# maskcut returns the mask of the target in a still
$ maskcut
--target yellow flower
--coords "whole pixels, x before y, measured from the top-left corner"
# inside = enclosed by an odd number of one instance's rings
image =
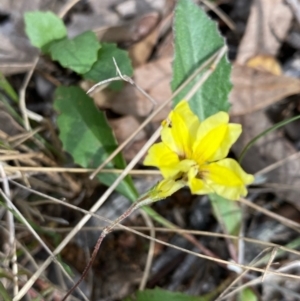
[[[242,131],[241,125],[229,123],[229,118],[228,114],[224,112],[220,112],[200,122],[196,115],[191,111],[187,101],[181,101],[170,114],[167,121],[162,122],[163,128],[161,134],[162,142],[154,144],[150,149],[144,161],[144,165],[158,167],[165,179],[154,188],[158,192],[160,187],[160,195],[164,198],[170,195],[185,185],[189,186],[193,194],[202,194],[215,193],[228,199],[235,200],[247,194],[246,185],[251,183],[255,180],[252,175],[245,173],[237,161],[226,157],[232,144],[237,140]]]

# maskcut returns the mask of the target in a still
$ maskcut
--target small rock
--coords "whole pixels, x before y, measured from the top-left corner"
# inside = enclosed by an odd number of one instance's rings
[[[131,0],[127,1],[126,1],[120,4],[115,7],[116,12],[123,18],[125,19],[130,18],[136,15],[136,6],[135,1]]]

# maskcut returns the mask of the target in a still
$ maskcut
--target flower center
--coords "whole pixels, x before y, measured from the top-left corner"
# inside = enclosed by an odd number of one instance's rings
[[[198,164],[198,172],[196,176],[196,178],[203,180],[204,179],[209,175],[209,170],[208,170],[204,167],[206,167],[206,164],[201,165],[199,166]]]

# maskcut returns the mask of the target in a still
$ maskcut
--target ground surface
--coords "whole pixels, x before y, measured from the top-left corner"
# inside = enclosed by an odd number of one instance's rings
[[[25,130],[22,111],[2,84],[0,88],[0,158],[3,189],[27,221],[31,223],[49,249],[54,250],[81,218],[83,213],[48,200],[48,195],[88,211],[107,188],[98,181],[89,179],[90,170],[77,173],[72,170],[57,171],[57,167],[72,168],[77,166],[63,149],[58,137],[57,114],[53,107],[54,88],[61,85],[78,85],[87,90],[91,84],[38,52],[30,43],[24,32],[23,14],[27,11],[48,10],[65,13],[63,19],[68,29],[68,36],[73,37],[87,30],[93,30],[101,42],[113,42],[128,51],[134,67],[134,81],[160,104],[170,96],[171,64],[173,53],[172,15],[174,10],[174,1],[119,0],[111,1],[96,0],[84,1],[0,1],[0,71],[18,94],[17,99],[25,98],[28,111],[38,114],[30,118],[31,130]],[[263,243],[220,238],[212,235],[224,231],[207,197],[193,196],[185,188],[168,199],[154,204],[153,209],[162,216],[183,229],[209,231],[209,235],[187,232],[193,242],[180,234],[155,229],[155,238],[197,253],[204,246],[207,255],[254,266],[253,259],[266,253],[274,255],[272,269],[294,275],[300,275],[299,255],[288,252],[282,253],[269,242],[299,250],[300,203],[299,199],[300,133],[298,120],[266,135],[255,143],[243,159],[243,168],[256,176],[256,183],[249,188],[249,197],[239,205],[242,223],[236,234],[257,240]],[[256,1],[236,0],[219,1],[200,4],[217,23],[228,44],[229,58],[233,65],[232,77],[233,89],[230,95],[232,121],[242,123],[243,133],[230,155],[236,159],[247,142],[276,123],[298,115],[300,108],[300,3],[296,0],[260,0]],[[238,275],[234,269],[148,240],[130,232],[120,229],[108,235],[86,279],[82,284],[82,290],[93,300],[121,300],[134,294],[143,279],[142,289],[158,287],[197,296],[216,293],[210,300],[214,300]],[[16,287],[13,278],[15,264],[11,264],[12,254],[11,241],[12,233],[16,234],[19,270],[24,274],[18,278],[20,289],[49,256],[45,249],[20,220],[8,214],[5,205],[1,206],[0,272],[2,285],[12,297]],[[104,110],[118,142],[122,143],[148,117],[153,105],[148,99],[128,84],[118,93],[106,89],[95,92],[92,96],[98,108]],[[241,300],[300,300],[299,280],[268,274],[262,284],[259,273],[250,272],[231,288],[253,281],[251,298]],[[104,223],[93,217],[61,252],[61,259],[72,268],[75,281],[80,276],[90,256]],[[43,293],[46,300],[60,300],[70,283],[55,264],[51,264],[27,294],[27,300],[31,300]],[[133,140],[123,151],[124,158],[129,163],[170,111],[167,106]],[[113,221],[129,207],[130,202],[115,192],[96,213]],[[138,211],[123,223],[131,227],[149,227],[139,230],[149,235],[149,228],[162,226]],[[146,192],[160,177],[147,172],[132,178],[140,193]],[[28,189],[21,188],[3,178],[15,179]],[[147,258],[153,259],[150,269],[145,272]],[[141,159],[136,166],[136,170],[144,169]],[[255,266],[265,268],[268,260]],[[44,194],[37,195],[27,187]],[[16,110],[19,120],[9,108]],[[32,65],[38,56],[39,62]],[[235,300],[234,296],[225,300]],[[53,168],[46,172],[45,167]]]

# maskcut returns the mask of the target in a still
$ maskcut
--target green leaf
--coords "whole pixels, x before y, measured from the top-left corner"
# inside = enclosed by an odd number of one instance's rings
[[[18,95],[10,84],[6,79],[2,73],[0,73],[0,109],[3,109],[1,105],[2,102],[6,110],[15,120],[21,124],[23,124],[23,119],[19,115],[14,108],[14,107],[11,102],[8,98],[12,99],[15,103],[19,103]]]
[[[175,58],[173,64],[173,78],[171,84],[172,91],[175,91],[195,70],[224,45],[224,40],[221,36],[214,21],[211,20],[202,9],[190,0],[180,0],[176,8],[175,13],[174,29],[175,35]],[[230,82],[230,74],[231,66],[227,59],[223,57],[218,65],[216,69],[206,82],[202,85],[189,102],[193,112],[202,120],[220,111],[228,111],[229,108],[228,95],[232,86]],[[178,103],[196,83],[204,71],[201,72],[174,100],[174,106]]]
[[[242,220],[242,213],[239,205],[238,202],[226,199],[216,194],[211,194],[209,195],[216,217],[223,229],[226,234],[234,235],[238,235],[239,233]]]
[[[95,34],[90,31],[86,31],[88,32],[83,33],[72,39],[65,38],[65,39],[52,43],[49,49],[52,59],[58,61],[63,67],[69,68],[78,73],[81,74],[85,73],[91,69],[92,65],[96,62],[98,50],[100,49],[100,45]]]
[[[10,301],[12,300],[5,288],[1,281],[0,282],[0,296],[1,296],[3,301]]]
[[[246,288],[242,290],[239,296],[238,300],[241,301],[256,301],[260,300],[258,298],[251,288]]]
[[[108,124],[104,113],[98,110],[95,106],[92,99],[86,95],[84,91],[78,87],[59,87],[55,93],[55,99],[54,106],[60,113],[57,122],[60,133],[60,138],[63,144],[64,149],[71,154],[75,162],[85,168],[95,168],[99,166],[116,147],[117,144],[112,131]],[[116,189],[131,200],[136,200],[137,194],[130,177],[126,177]],[[114,182],[117,176],[113,174],[101,174],[97,176],[101,182],[109,186]],[[115,157],[113,163],[116,168],[125,168],[125,162],[120,154]]]
[[[52,12],[46,12],[37,11],[33,12],[27,12],[24,17],[25,23],[25,31],[31,42],[35,47],[41,48],[53,41],[63,38],[67,35],[67,31],[65,26],[62,20]]]
[[[290,123],[299,119],[300,119],[300,115],[296,116],[295,116],[282,121],[272,126],[265,130],[249,141],[242,151],[238,159],[239,163],[241,163],[248,150],[261,138],[274,131]]]
[[[122,74],[129,76],[133,75],[133,70],[131,62],[128,55],[127,51],[119,49],[115,44],[107,43],[103,43],[101,48],[98,53],[98,59],[92,67],[90,71],[84,74],[84,78],[89,79],[95,82],[99,82],[117,76],[116,70],[115,66],[113,62],[113,58],[115,58],[117,64]],[[111,88],[118,89],[122,88],[122,82],[115,82],[110,85]]]
[[[210,300],[209,298],[205,297],[198,297],[187,295],[182,293],[174,292],[169,291],[158,288],[156,288],[152,290],[151,289],[147,289],[143,291],[138,291],[136,295],[136,299],[127,298],[123,301],[134,301],[132,300],[139,301],[156,301],[160,300],[167,301],[206,301]]]
[[[0,90],[3,90],[14,102],[18,103],[18,96],[14,89],[13,88],[10,84],[6,79],[2,73],[0,73]]]
[[[173,64],[173,77],[170,88],[174,91],[200,66],[209,58],[225,45],[224,40],[218,31],[216,23],[210,19],[202,9],[190,0],[179,0],[176,8],[174,25],[175,39],[175,58]],[[202,120],[220,111],[228,111],[229,107],[228,96],[232,86],[230,82],[230,75],[231,67],[226,57],[223,57],[214,71],[194,95],[189,102],[192,111]],[[241,214],[240,209],[237,203],[223,198],[213,193],[210,197],[213,207],[215,215],[226,233],[231,234],[238,234],[241,221]],[[174,100],[174,106],[182,99],[195,84],[207,69],[204,69]]]

